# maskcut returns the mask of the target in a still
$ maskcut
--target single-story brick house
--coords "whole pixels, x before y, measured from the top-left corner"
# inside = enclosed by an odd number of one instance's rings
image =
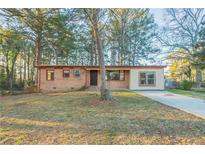
[[[39,91],[56,91],[69,89],[86,87],[95,86],[99,88],[101,84],[100,73],[100,66],[78,66],[56,65],[41,65],[37,66],[38,71],[38,87]],[[114,89],[120,89],[141,90],[164,90],[164,66],[106,66],[106,74],[107,88]]]

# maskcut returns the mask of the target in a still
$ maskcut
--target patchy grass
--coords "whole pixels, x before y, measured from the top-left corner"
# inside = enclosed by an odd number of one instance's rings
[[[174,89],[170,89],[169,91],[174,93],[183,95],[190,96],[194,98],[196,98],[205,99],[205,91],[201,90],[202,91],[192,90],[188,90]]]
[[[55,93],[49,94],[39,94],[11,96],[1,98],[0,107],[0,144],[205,144],[205,120],[196,117],[192,115],[166,106],[132,92],[113,92],[114,100],[113,102],[100,102],[98,93],[82,91],[82,92]]]

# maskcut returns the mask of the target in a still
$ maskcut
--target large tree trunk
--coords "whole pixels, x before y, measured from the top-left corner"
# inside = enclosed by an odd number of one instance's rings
[[[56,64],[57,66],[59,62],[58,59],[58,53],[57,52],[55,53],[56,59]]]
[[[11,72],[9,75],[9,90],[12,94],[13,86],[13,76]]]
[[[106,88],[106,81],[105,77],[106,73],[105,67],[104,56],[104,52],[102,50],[102,42],[101,42],[99,30],[98,25],[99,23],[97,19],[97,16],[100,10],[101,9],[93,9],[93,25],[94,31],[97,47],[97,49],[99,57],[99,62],[101,74],[101,99],[104,100],[111,100],[111,94],[109,90],[107,89]]]
[[[20,82],[22,82],[22,57],[20,55],[19,62],[19,66],[20,64],[19,70]]]
[[[116,62],[116,53],[114,49],[111,51],[111,65],[114,66],[115,66]]]
[[[12,61],[11,68],[9,75],[9,89],[12,94],[13,92],[13,85],[14,71],[14,67],[16,60],[17,54]]]
[[[92,42],[91,46],[92,44],[90,55],[90,59],[91,57],[90,61],[90,65],[94,65],[94,59],[96,55],[95,56],[96,52],[96,44],[94,36],[94,34],[93,30],[91,30]]]
[[[112,43],[111,56],[111,65],[114,65],[112,66],[116,65],[116,55],[117,55],[115,47],[115,42]]]
[[[6,55],[6,76],[7,78],[6,83],[6,87],[9,87],[9,81],[10,75],[9,66],[8,53]]]
[[[124,25],[125,27],[124,21],[124,17],[122,17],[121,20],[121,29],[120,44],[120,58],[119,56],[120,60],[119,58],[120,65],[124,65]]]
[[[33,60],[32,65],[33,65],[31,69],[31,80],[34,81],[35,79],[35,62],[36,64],[35,60]]]
[[[41,36],[41,32],[38,32],[36,39],[35,46],[35,51],[36,61],[36,65],[40,65],[40,61],[41,57],[40,53],[41,47],[41,41],[42,37]]]
[[[196,87],[199,88],[201,87],[202,79],[202,71],[198,65],[196,68]]]
[[[41,60],[41,54],[40,56],[41,52],[40,53],[41,49],[41,41],[42,39],[41,32],[38,32],[37,35],[35,44],[35,48],[36,62],[35,63],[37,66],[41,64],[40,58]],[[36,70],[35,82],[37,86],[38,84],[38,76],[39,72],[38,71],[38,67]]]
[[[26,56],[25,54],[23,62],[24,66],[24,75],[23,73],[24,84],[26,81],[26,75],[27,71],[26,73],[27,68],[26,61]]]
[[[27,79],[30,80],[30,69],[29,64],[30,66],[30,59],[29,54],[28,52],[27,65]]]

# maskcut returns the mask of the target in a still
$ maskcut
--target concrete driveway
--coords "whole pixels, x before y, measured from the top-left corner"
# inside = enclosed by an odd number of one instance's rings
[[[181,110],[192,114],[205,119],[205,100],[193,98],[192,97],[184,96],[176,94],[171,93],[166,91],[135,91],[138,93],[145,96],[157,101],[163,104],[176,108]]]

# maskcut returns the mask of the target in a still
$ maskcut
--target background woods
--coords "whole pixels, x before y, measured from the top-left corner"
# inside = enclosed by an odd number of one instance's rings
[[[203,73],[205,66],[205,13],[204,9],[166,9],[166,15],[167,25],[161,26],[156,23],[150,9],[0,9],[0,16],[0,88],[5,90],[24,89],[34,85],[36,76],[35,65],[44,64],[88,65],[100,65],[102,70],[107,65],[139,65],[159,63],[158,55],[164,53],[166,61],[169,66],[169,78],[177,80],[182,80],[186,79],[197,83],[197,86],[200,87],[204,79]],[[105,72],[101,79],[105,78]]]

